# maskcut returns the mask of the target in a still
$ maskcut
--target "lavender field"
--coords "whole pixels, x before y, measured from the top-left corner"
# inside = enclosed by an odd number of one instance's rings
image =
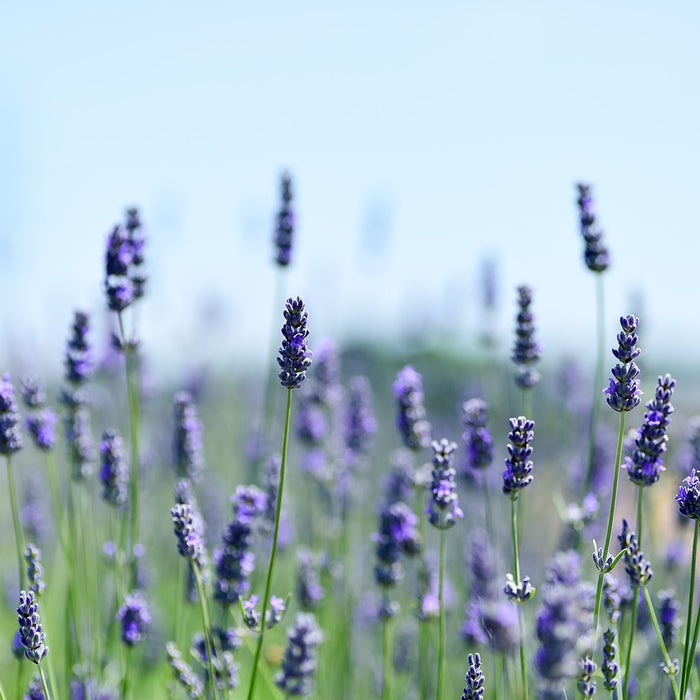
[[[0,387],[0,451],[4,458],[2,551],[4,598],[0,619],[0,698],[290,698],[449,698],[700,697],[698,658],[700,592],[695,590],[700,504],[700,417],[696,415],[697,370],[693,366],[653,365],[644,358],[644,317],[605,304],[605,282],[616,253],[600,226],[590,185],[572,188],[572,221],[578,220],[582,257],[561,263],[590,270],[590,296],[575,303],[596,309],[597,326],[583,331],[580,358],[548,357],[539,340],[537,278],[506,291],[514,324],[507,342],[488,324],[494,312],[496,281],[486,270],[482,292],[483,331],[467,347],[448,351],[418,336],[400,345],[317,337],[312,306],[286,287],[295,252],[294,182],[286,172],[281,176],[271,251],[278,289],[269,318],[261,318],[259,331],[270,353],[263,373],[183,372],[177,383],[152,380],[147,367],[159,361],[139,336],[139,309],[150,302],[148,223],[132,208],[105,237],[102,295],[113,333],[109,344],[99,343],[91,315],[79,309],[66,323],[66,353],[49,367],[7,366]],[[616,336],[604,332],[611,317],[617,325]]]

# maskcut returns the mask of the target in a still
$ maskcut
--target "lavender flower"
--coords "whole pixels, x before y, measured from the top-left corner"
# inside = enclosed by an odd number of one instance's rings
[[[46,394],[37,382],[31,378],[25,378],[21,384],[21,391],[24,403],[29,412],[25,420],[25,427],[32,437],[37,448],[43,451],[51,450],[55,441],[55,427],[57,420],[57,416],[47,405]]]
[[[143,296],[146,279],[141,269],[144,259],[145,239],[141,233],[142,226],[136,209],[129,209],[126,213],[126,220],[125,225],[117,224],[108,237],[105,256],[105,289],[107,296],[109,309],[120,313],[127,308],[137,299]]]
[[[430,425],[426,419],[426,414],[423,402],[422,377],[412,366],[406,365],[398,374],[393,386],[394,394],[397,400],[398,408],[397,425],[405,446],[412,450],[417,451],[427,446],[430,440]]]
[[[670,590],[663,590],[658,592],[658,598],[660,605],[660,619],[663,641],[668,651],[674,646],[677,640],[679,627],[678,614],[680,606],[675,599],[674,591]]]
[[[94,445],[90,425],[90,412],[86,397],[80,392],[76,392],[72,395],[72,399],[69,403],[68,396],[65,392],[62,398],[67,407],[64,422],[65,438],[72,469],[72,478],[76,481],[82,481],[91,473],[94,454]]]
[[[0,454],[9,456],[19,451],[23,446],[22,437],[20,431],[20,417],[14,394],[14,390],[10,379],[10,375],[5,373],[0,382]]]
[[[595,694],[596,686],[596,682],[592,680],[593,675],[597,667],[593,661],[588,655],[579,661],[579,671],[580,671],[577,683],[577,687],[583,698],[591,697]]]
[[[290,389],[299,388],[306,378],[306,373],[311,363],[311,352],[308,348],[308,335],[307,324],[308,316],[301,296],[295,299],[289,298],[286,303],[284,313],[285,323],[282,329],[283,339],[277,360],[281,370],[278,377],[283,387]]]
[[[479,653],[472,654],[470,652],[467,657],[469,668],[465,677],[466,685],[460,700],[482,700],[484,693],[484,688],[485,678],[481,666],[481,658]]]
[[[662,457],[666,449],[667,435],[667,429],[674,409],[670,401],[676,381],[668,374],[663,377],[659,376],[654,399],[646,404],[647,411],[642,425],[637,432],[631,457],[626,458],[625,467],[631,481],[640,486],[650,486],[658,481],[660,472],[665,470]]]
[[[693,469],[700,469],[700,416],[694,416],[688,421],[683,448],[678,460],[680,470],[687,475]]]
[[[328,424],[325,412],[321,406],[315,402],[311,393],[301,392],[297,415],[296,428],[297,437],[308,449],[322,445],[328,434]]]
[[[586,265],[591,271],[599,273],[605,271],[610,264],[608,248],[602,242],[603,231],[597,226],[590,184],[577,183],[578,195],[577,203],[580,213],[580,231],[585,243],[584,260]]]
[[[47,700],[43,688],[41,677],[36,673],[31,680],[28,687],[27,692],[23,697],[23,700]]]
[[[201,571],[206,563],[206,551],[200,525],[200,518],[193,515],[192,507],[189,503],[175,504],[171,510],[171,514],[174,526],[174,531],[178,544],[178,551],[182,557],[196,565]]]
[[[433,441],[432,445],[434,450],[431,491],[432,497],[429,506],[425,511],[428,515],[430,524],[439,529],[447,529],[455,525],[458,519],[464,517],[464,513],[459,507],[455,479],[456,472],[453,467],[454,453],[457,447],[456,443],[443,438],[439,441]]]
[[[88,341],[89,323],[89,316],[86,312],[76,311],[74,315],[74,319],[67,345],[65,360],[65,377],[68,382],[75,387],[82,385],[91,375],[93,368],[92,350]]]
[[[341,397],[342,389],[340,382],[340,361],[337,344],[332,339],[323,339],[318,344],[315,350],[314,371],[314,379],[312,391],[313,401],[317,404],[329,408],[333,407]]]
[[[291,205],[292,197],[292,183],[290,174],[287,172],[283,172],[280,180],[281,196],[280,207],[276,217],[276,224],[274,242],[276,249],[276,263],[281,267],[286,267],[290,264],[295,218]]]
[[[282,664],[282,669],[275,677],[275,684],[288,696],[300,696],[313,694],[313,676],[316,670],[316,646],[322,641],[323,636],[312,613],[298,613],[295,619],[294,624],[288,635],[288,644]]]
[[[540,374],[533,368],[540,358],[541,348],[535,337],[534,317],[530,310],[530,306],[532,302],[532,291],[530,287],[523,285],[517,288],[519,312],[516,317],[516,327],[515,332],[516,338],[511,358],[517,368],[515,380],[518,387],[525,389],[535,386],[540,381]]]
[[[28,543],[24,555],[27,565],[28,580],[30,589],[36,596],[40,596],[45,589],[46,585],[43,579],[43,568],[41,562],[41,552],[37,546],[32,543]]]
[[[173,443],[173,460],[178,477],[186,477],[196,481],[200,479],[204,464],[202,438],[202,427],[193,398],[189,392],[180,391],[175,394],[173,401],[174,426]]]
[[[376,550],[378,562],[375,568],[375,580],[381,587],[389,587],[400,583],[403,578],[403,571],[401,561],[403,554],[413,555],[420,550],[420,536],[417,528],[418,518],[404,502],[398,502],[382,507],[379,518],[379,532],[373,535],[373,540],[377,543]]]
[[[108,503],[115,506],[123,506],[126,502],[129,477],[129,470],[125,458],[122,438],[113,429],[107,429],[103,433],[100,449],[101,459],[100,480],[103,487],[102,497]]]
[[[124,604],[119,609],[117,615],[117,619],[121,624],[121,634],[122,642],[129,647],[132,647],[139,643],[143,640],[146,629],[151,622],[151,617],[149,613],[145,599],[140,591],[135,591],[126,595]]]
[[[238,684],[238,665],[234,660],[233,653],[241,647],[242,639],[233,627],[228,629],[217,627],[212,630],[212,636],[214,640],[212,644],[213,666],[217,688],[221,690],[234,690]],[[208,667],[209,659],[205,637],[203,633],[197,633],[192,637],[191,650],[192,654],[198,659],[203,666]]]
[[[189,698],[193,699],[202,698],[204,694],[204,687],[202,682],[194,672],[190,665],[183,660],[182,655],[175,643],[171,641],[166,644],[166,650],[168,657],[168,661],[178,682],[185,690]]]
[[[675,500],[678,504],[680,514],[690,519],[700,520],[700,478],[696,475],[696,471],[694,468],[688,477],[685,478],[679,488]]]
[[[623,523],[622,530],[618,538],[621,550],[626,549],[624,556],[625,569],[629,577],[631,585],[636,587],[646,585],[653,576],[653,572],[649,563],[646,559],[643,552],[639,548],[639,544],[635,533],[629,529],[628,521],[623,518]]]
[[[618,348],[612,350],[613,354],[619,361],[612,369],[612,377],[609,381],[609,386],[602,392],[607,394],[606,400],[609,406],[618,412],[628,412],[635,408],[640,402],[641,391],[639,387],[639,369],[634,360],[640,354],[640,349],[636,347],[638,338],[636,332],[639,319],[632,315],[620,317],[621,331],[617,336]]]
[[[532,454],[532,448],[531,443],[534,437],[534,421],[527,419],[523,416],[509,419],[511,431],[507,437],[510,441],[507,447],[508,457],[505,461],[506,469],[503,473],[503,492],[512,500],[516,500],[520,491],[531,483],[533,479],[532,473],[533,463],[530,458]]]
[[[462,407],[465,431],[462,435],[465,445],[464,473],[468,475],[470,471],[483,470],[491,464],[493,457],[493,447],[491,435],[487,425],[487,405],[485,401],[479,398],[474,398],[465,402]]]
[[[612,691],[617,687],[618,683],[617,675],[619,668],[615,660],[616,655],[615,636],[615,632],[613,628],[608,628],[603,634],[603,661],[601,669],[604,677],[604,685],[607,691]]]
[[[21,643],[24,648],[24,656],[37,665],[48,654],[49,648],[44,644],[46,637],[41,624],[38,606],[35,602],[35,595],[34,591],[21,590],[19,596],[19,605],[16,610],[18,615],[19,630]]]
[[[365,376],[356,376],[349,381],[345,420],[345,441],[348,449],[354,457],[366,453],[371,445],[373,436],[376,431],[377,425],[373,410],[371,385]]]
[[[410,451],[404,448],[400,448],[392,452],[390,456],[391,469],[383,481],[384,501],[388,505],[401,501],[405,502],[410,500],[413,494],[414,484],[414,476],[413,459]]]
[[[324,598],[324,590],[320,583],[317,572],[312,552],[307,547],[303,547],[298,550],[296,558],[297,568],[297,597],[303,610],[309,610],[318,607]]]

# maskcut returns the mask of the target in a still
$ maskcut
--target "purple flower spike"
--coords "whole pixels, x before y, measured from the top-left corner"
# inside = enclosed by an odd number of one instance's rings
[[[429,505],[425,512],[428,514],[430,524],[439,529],[447,529],[455,525],[458,519],[464,517],[464,513],[459,507],[455,480],[456,472],[453,467],[454,453],[457,447],[456,443],[450,441],[445,438],[432,444],[434,452],[431,489],[432,497]]]
[[[606,400],[609,406],[618,412],[627,412],[632,410],[640,403],[641,389],[640,391],[639,369],[634,360],[640,354],[640,349],[636,347],[638,339],[636,331],[640,319],[632,315],[620,317],[621,331],[617,336],[618,348],[612,350],[613,355],[620,361],[611,369],[612,377],[609,381],[609,386],[602,392],[607,394]]]
[[[464,473],[483,470],[491,464],[493,457],[493,447],[491,435],[487,426],[487,405],[485,401],[479,398],[474,398],[465,402],[462,408],[465,431],[463,435],[465,446]]]
[[[626,548],[626,552],[624,555],[625,568],[632,586],[642,586],[649,582],[653,576],[653,572],[649,563],[646,559],[643,552],[639,548],[639,543],[635,532],[630,530],[627,520],[623,518],[623,525],[622,530],[618,538],[621,550]]]
[[[646,404],[647,411],[642,425],[638,430],[631,457],[627,457],[625,467],[632,482],[641,486],[650,486],[658,481],[660,472],[665,470],[662,457],[666,449],[666,443],[668,439],[667,430],[674,409],[670,402],[675,384],[675,380],[668,374],[663,377],[659,376],[654,399]]]
[[[276,217],[276,224],[274,242],[276,249],[276,262],[280,267],[284,267],[288,266],[291,260],[292,245],[295,219],[293,210],[291,204],[293,198],[291,177],[288,172],[284,172],[280,178],[281,200],[280,207]]]
[[[34,591],[20,590],[19,605],[17,609],[20,638],[21,643],[24,648],[24,656],[37,665],[48,653],[49,649],[44,643],[46,639],[41,623]]]
[[[127,646],[132,647],[142,641],[144,637],[146,629],[151,622],[151,617],[148,610],[146,602],[142,594],[138,590],[126,595],[124,604],[121,606],[117,614],[117,619],[121,624],[122,631],[121,635],[122,641]]]
[[[511,358],[517,369],[515,381],[520,388],[527,389],[536,385],[540,379],[539,373],[533,367],[540,360],[541,347],[535,337],[534,317],[530,309],[532,301],[532,291],[530,287],[523,285],[517,288],[519,309],[516,319],[516,327],[515,332],[516,338]]]
[[[46,394],[42,387],[32,378],[25,378],[21,384],[21,390],[23,401],[29,412],[25,420],[25,427],[32,437],[37,448],[43,451],[48,451],[53,447],[55,440],[55,426],[57,422],[57,415],[48,407]]]
[[[185,391],[178,391],[173,398],[174,432],[173,437],[173,460],[178,477],[186,477],[195,481],[200,480],[204,465],[202,436],[203,430],[194,399],[190,393]]]
[[[481,658],[479,653],[473,654],[469,653],[467,659],[469,666],[468,672],[465,677],[466,685],[460,700],[482,700],[484,693],[484,688],[485,678],[481,666]]]
[[[696,520],[700,520],[700,480],[695,469],[693,469],[688,477],[685,478],[680,486],[675,499],[678,504],[681,515]]]
[[[597,224],[595,214],[594,205],[591,193],[591,185],[578,182],[577,187],[579,195],[577,201],[580,214],[580,231],[585,243],[584,260],[586,265],[591,271],[600,273],[608,268],[610,261],[608,250],[602,241],[603,232]]]
[[[126,214],[126,220],[124,225],[116,225],[108,237],[105,256],[105,287],[109,309],[118,312],[124,311],[137,299],[144,295],[146,279],[141,269],[144,259],[145,239],[142,232],[142,226],[137,209],[127,209]]]
[[[313,694],[313,677],[317,665],[315,648],[323,639],[323,635],[312,613],[298,613],[295,619],[294,624],[288,635],[288,644],[283,662],[281,671],[275,676],[275,684],[288,696],[301,696]]]
[[[0,454],[9,456],[19,451],[23,446],[22,437],[20,431],[20,417],[14,393],[14,389],[11,382],[9,374],[5,374],[0,382]]]
[[[426,413],[423,402],[422,376],[411,366],[407,364],[398,374],[393,386],[394,394],[397,400],[398,408],[397,425],[405,446],[412,450],[417,451],[428,446],[430,439],[430,425],[426,419]]]
[[[190,503],[178,503],[171,509],[171,513],[178,545],[178,552],[186,559],[203,569],[206,563],[206,550],[201,530],[200,519],[194,512]]]
[[[505,460],[506,469],[503,473],[503,492],[513,500],[517,499],[519,492],[533,481],[532,473],[533,463],[530,458],[532,454],[532,448],[531,443],[534,437],[534,421],[527,419],[523,416],[515,418],[510,418],[511,431],[508,436],[510,442],[507,447],[509,457]]]
[[[372,390],[369,380],[363,376],[356,376],[349,381],[345,420],[345,439],[348,450],[355,457],[368,451],[377,428],[377,423],[374,415],[372,401]]]
[[[100,445],[101,465],[99,477],[103,487],[102,497],[108,503],[115,506],[121,506],[126,503],[129,478],[129,471],[124,454],[123,440],[114,430],[108,429],[104,431]]]
[[[84,383],[92,373],[93,367],[92,350],[88,341],[89,323],[89,316],[85,312],[75,311],[71,335],[68,340],[65,359],[65,379],[76,388]]]
[[[378,562],[375,568],[375,582],[382,587],[389,587],[397,585],[403,578],[402,556],[406,554],[410,555],[418,552],[421,546],[420,537],[417,527],[419,519],[404,502],[397,502],[390,505],[385,505],[379,515],[379,532],[373,535],[373,539],[376,543],[376,551]]]
[[[278,377],[283,387],[290,389],[299,388],[306,378],[306,373],[311,363],[311,352],[308,347],[307,313],[302,299],[298,297],[295,299],[289,298],[286,303],[284,313],[285,323],[282,329],[283,340],[277,360],[281,370]]]

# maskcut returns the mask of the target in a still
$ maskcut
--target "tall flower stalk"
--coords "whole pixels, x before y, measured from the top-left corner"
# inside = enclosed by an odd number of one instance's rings
[[[20,640],[26,658],[37,666],[40,676],[43,690],[46,700],[51,700],[48,681],[41,662],[47,655],[50,649],[45,645],[46,635],[43,630],[34,591],[26,591],[22,589],[19,595],[19,605],[17,609]]]
[[[614,474],[604,546],[594,550],[593,559],[599,572],[594,613],[594,635],[596,632],[599,617],[604,575],[613,569],[621,555],[614,558],[609,555],[618,489],[626,413],[640,404],[639,369],[634,361],[641,351],[637,346],[638,339],[636,332],[639,319],[632,315],[620,317],[621,332],[617,334],[618,346],[611,351],[618,361],[612,369],[608,387],[604,391],[608,405],[620,415]]]
[[[584,261],[588,269],[596,275],[596,360],[594,380],[594,391],[591,411],[589,441],[584,484],[584,494],[590,490],[593,473],[600,405],[598,391],[603,381],[604,363],[604,319],[605,307],[603,275],[610,263],[609,251],[602,241],[603,233],[596,221],[595,209],[590,185],[585,183],[577,183],[578,196],[577,201],[579,212],[580,232],[585,244],[584,253]]]
[[[534,367],[540,359],[541,347],[536,338],[536,332],[533,315],[530,308],[532,301],[532,290],[529,286],[523,285],[518,287],[518,312],[516,316],[515,341],[511,358],[516,367],[515,383],[523,391],[523,414],[532,415],[532,407],[531,390],[540,380],[540,374]]]
[[[297,299],[288,298],[283,314],[285,322],[282,328],[283,339],[277,360],[280,368],[278,377],[282,386],[287,389],[287,395],[278,494],[275,515],[275,521],[270,559],[267,574],[262,609],[263,613],[248,694],[248,700],[253,700],[266,623],[265,617],[270,599],[272,579],[277,549],[281,514],[291,414],[292,391],[300,387],[306,378],[306,372],[311,363],[311,352],[308,346],[307,313],[303,300],[298,296]]]

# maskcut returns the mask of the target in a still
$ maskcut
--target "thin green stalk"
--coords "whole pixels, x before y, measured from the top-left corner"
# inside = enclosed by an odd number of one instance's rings
[[[700,634],[700,610],[698,610],[694,627],[693,638],[688,659],[689,665],[688,673],[686,679],[686,688],[689,684],[692,673],[695,656],[695,652],[697,647],[698,638]]]
[[[124,649],[122,656],[123,668],[122,687],[121,700],[128,700],[129,697],[130,685],[131,663],[132,659],[132,647],[126,646]]]
[[[267,576],[263,601],[261,625],[254,661],[248,695],[248,700],[252,700],[254,693],[265,628],[267,606],[270,598],[271,583],[277,548],[283,493],[285,472],[287,459],[287,451],[290,425],[292,388],[287,388],[287,395],[283,441],[278,493],[275,517],[275,523],[270,560]]]
[[[8,482],[8,487],[15,538],[17,551],[19,575],[18,582],[20,589],[26,589],[26,574],[24,564],[24,538],[19,515],[13,473],[11,455],[7,454],[6,459]]]
[[[59,540],[64,557],[68,560],[68,548],[67,535],[65,531],[64,512],[62,508],[54,455],[51,451],[46,451],[45,457],[49,487],[55,518]]]
[[[383,700],[390,700],[391,696],[391,684],[392,666],[391,649],[390,618],[383,618],[383,641],[382,645],[383,663],[382,699]]]
[[[513,561],[515,582],[517,586],[521,583],[520,578],[518,535],[517,508],[518,499],[511,499],[511,531],[513,543],[513,552],[514,556]],[[523,624],[522,613],[518,605],[520,661],[521,671],[521,681],[523,693],[523,699],[528,697],[527,668],[525,650],[525,643],[523,631]]]
[[[625,412],[620,412],[620,416],[613,483],[609,511],[608,521],[605,541],[603,549],[603,561],[607,560],[612,533],[619,482],[621,457],[624,434]],[[593,627],[594,639],[597,634],[597,629],[600,611],[604,573],[605,572],[599,571],[594,612],[594,623]]]
[[[43,668],[42,668],[41,664],[37,664],[39,672],[44,693],[46,700],[51,700],[51,695],[44,672]]]
[[[440,529],[440,557],[439,580],[439,641],[438,664],[437,699],[442,700],[445,670],[445,650],[446,638],[444,594],[445,544],[445,529]]]
[[[427,621],[419,620],[419,700],[427,700],[428,696],[428,676],[426,672],[426,665],[424,661],[427,659],[429,638],[429,629]]]
[[[2,683],[0,681],[0,700],[7,700]]]
[[[587,459],[587,469],[584,484],[584,496],[590,489],[593,475],[595,452],[597,440],[597,430],[603,380],[605,347],[604,340],[604,291],[602,274],[596,275],[597,341],[596,366],[594,380],[593,400],[590,425],[590,435]]]
[[[203,629],[208,660],[209,674],[214,700],[217,700],[218,696],[215,670],[214,663],[214,656],[212,652],[212,629],[205,591],[198,565],[194,562],[190,562],[194,573],[196,586],[200,603]]]
[[[644,586],[643,589],[644,595],[652,624],[667,668],[672,669],[673,667],[673,663],[663,640],[663,636],[654,610],[650,595],[646,586]],[[671,675],[670,679],[675,700],[679,700],[679,692],[675,677]]]
[[[637,524],[636,529],[637,535],[637,539],[640,550],[642,550],[641,542],[642,540],[643,516],[643,499],[644,487],[640,485],[637,486],[638,491],[637,496]]]
[[[628,691],[630,674],[631,658],[631,654],[636,626],[638,603],[638,598],[639,586],[633,586],[633,599],[630,623],[630,630],[627,649],[625,665],[623,697],[628,697]]]
[[[686,618],[686,630],[684,648],[683,663],[681,677],[681,698],[685,698],[692,659],[690,652],[690,632],[692,620],[692,615],[696,570],[698,542],[700,527],[700,521],[695,520],[694,532],[692,549],[691,570],[687,613]]]

